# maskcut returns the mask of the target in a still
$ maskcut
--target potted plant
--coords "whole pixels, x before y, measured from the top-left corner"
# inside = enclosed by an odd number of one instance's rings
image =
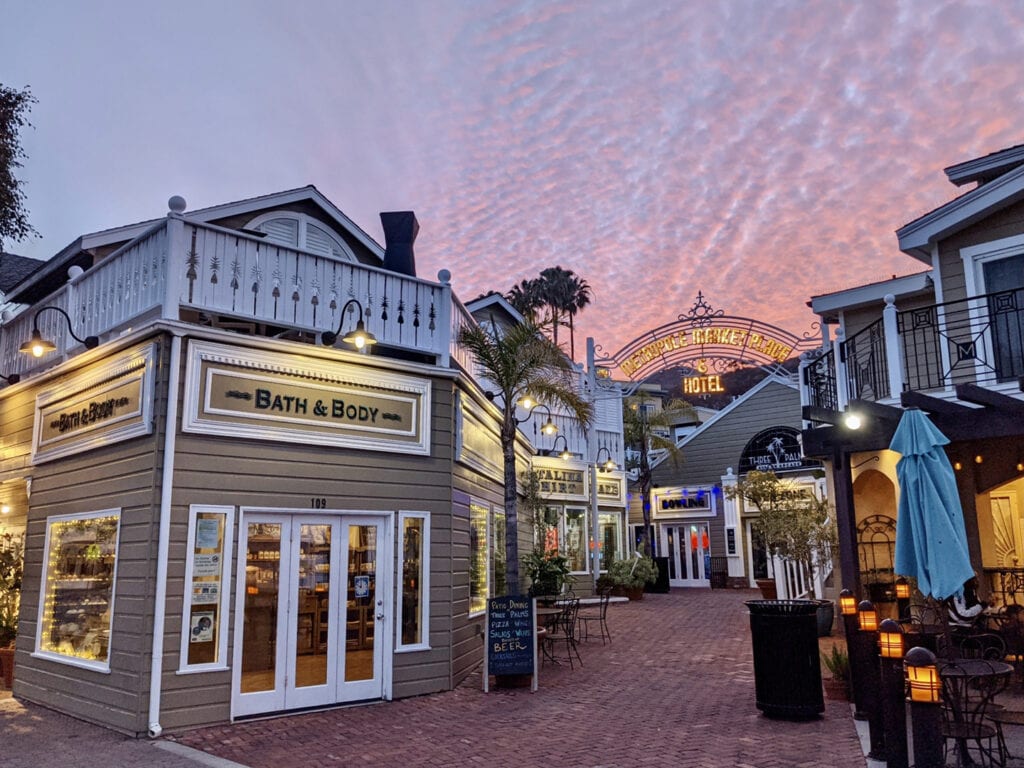
[[[0,678],[6,688],[10,688],[13,680],[14,644],[17,636],[21,586],[23,573],[24,536],[5,533],[0,539]]]
[[[823,663],[832,676],[823,680],[825,694],[828,698],[838,700],[850,700],[850,666],[849,657],[845,647],[835,643],[828,653],[821,652]]]
[[[627,596],[631,600],[639,600],[643,599],[644,585],[657,581],[658,575],[658,568],[651,557],[638,555],[635,557],[611,562],[608,569],[608,575],[616,594]]]
[[[726,489],[731,498],[742,498],[752,503],[759,513],[750,523],[754,533],[764,542],[769,554],[769,563],[775,557],[795,562],[809,578],[811,584],[821,562],[831,558],[837,546],[838,538],[830,504],[825,500],[820,499],[807,487],[777,476],[773,472],[751,471],[732,488]],[[829,627],[823,634],[830,634],[834,607],[831,601],[822,600],[820,606],[821,624]]]
[[[553,550],[546,552],[536,549],[523,558],[523,568],[531,583],[528,594],[532,597],[553,599],[562,593],[570,572],[568,558],[559,554]]]

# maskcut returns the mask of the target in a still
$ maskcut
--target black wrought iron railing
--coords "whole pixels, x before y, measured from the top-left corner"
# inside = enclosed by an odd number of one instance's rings
[[[896,312],[888,334],[883,317],[840,344],[842,375],[838,375],[832,352],[825,354],[805,368],[806,404],[838,410],[841,391],[845,398],[873,401],[898,398],[902,391],[926,392],[952,389],[961,383],[992,387],[1016,381],[1024,375],[1024,288],[1015,288],[970,298]],[[891,368],[898,364],[898,373]]]
[[[806,404],[820,408],[834,410],[838,409],[836,368],[833,351],[829,351],[812,362],[804,368],[804,384],[807,394]]]
[[[1005,567],[999,568],[986,566],[983,570],[990,594],[990,601],[996,605],[1024,605],[1024,568]]]
[[[873,401],[877,401],[888,395],[889,385],[889,375],[886,354],[883,319],[879,320],[847,339],[840,349],[846,366],[847,390],[849,399],[859,399]]]
[[[898,313],[897,322],[904,372],[904,389],[920,391],[951,387],[961,383],[991,385],[1014,380],[1024,374],[1024,287]]]

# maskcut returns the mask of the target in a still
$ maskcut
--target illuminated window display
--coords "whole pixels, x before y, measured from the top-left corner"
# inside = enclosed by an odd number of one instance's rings
[[[402,589],[400,597],[401,601],[401,645],[424,645],[428,642],[425,633],[426,625],[424,591],[424,581],[427,570],[427,520],[425,516],[413,515],[403,513],[401,521],[402,539]]]
[[[621,558],[618,548],[621,539],[620,528],[621,519],[619,514],[608,514],[602,513],[598,516],[600,540],[600,570],[607,570],[609,557],[613,559]]]
[[[488,511],[487,507],[476,504],[470,504],[470,613],[477,613],[485,610],[488,593],[488,541],[487,531]]]
[[[76,659],[105,668],[108,664],[120,509],[70,517],[55,517],[48,520],[46,538],[46,568],[38,647],[39,651]]]

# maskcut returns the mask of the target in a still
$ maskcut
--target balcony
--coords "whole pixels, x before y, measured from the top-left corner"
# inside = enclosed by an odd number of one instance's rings
[[[898,310],[888,301],[881,319],[844,341],[835,342],[832,350],[805,365],[803,373],[803,405],[830,411],[842,411],[854,400],[899,405],[904,392],[917,392],[937,398],[954,399],[958,388],[966,386],[980,387],[1007,395],[1019,394],[1024,373],[1024,287],[905,311]]]
[[[0,373],[24,376],[54,364],[82,347],[69,333],[68,324],[57,312],[43,313],[38,319],[41,335],[56,342],[57,349],[39,360],[17,352],[20,344],[30,338],[36,311],[51,305],[67,312],[77,337],[98,336],[101,342],[143,323],[161,319],[221,327],[261,335],[315,343],[323,331],[337,331],[346,302],[354,298],[363,306],[365,327],[378,338],[380,350],[393,349],[398,355],[447,367],[452,357],[466,366],[468,356],[456,348],[457,328],[473,319],[453,297],[446,271],[439,274],[443,282],[432,282],[352,262],[285,247],[239,231],[191,221],[175,213],[85,271],[76,274],[60,289],[4,323],[0,337]],[[344,330],[351,330],[357,321],[354,302],[344,320]]]

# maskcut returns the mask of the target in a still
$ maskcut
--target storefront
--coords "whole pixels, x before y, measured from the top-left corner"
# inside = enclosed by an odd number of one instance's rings
[[[755,586],[755,580],[769,575],[769,563],[750,526],[759,512],[728,492],[740,478],[755,469],[769,471],[813,488],[819,495],[824,492],[823,470],[818,462],[804,460],[799,449],[800,401],[796,383],[780,376],[768,376],[705,422],[679,443],[679,461],[663,460],[655,467],[650,504],[658,555],[667,558],[671,587],[696,587]],[[639,523],[639,509],[631,509],[631,523]]]
[[[621,558],[624,552],[625,494],[625,475],[621,469],[609,471],[586,462],[537,456],[532,459],[531,467],[539,482],[539,495],[545,500],[543,525],[537,530],[543,530],[545,552],[556,551],[568,559],[573,588],[583,593],[592,590],[594,562],[592,542],[597,542],[599,572],[606,570],[610,558]]]
[[[415,277],[411,248],[417,226],[411,213],[382,214],[388,246],[376,244],[311,186],[185,214],[185,201],[172,197],[166,218],[84,236],[7,294],[23,311],[5,319],[0,342],[0,451],[0,546],[24,542],[24,570],[15,656],[14,695],[129,734],[157,733],[270,713],[451,690],[481,662],[484,600],[504,588],[504,494],[498,411],[467,373],[471,362],[453,341],[452,295],[447,271],[437,283]],[[355,326],[376,339],[373,355],[354,352],[342,332]],[[54,349],[35,359],[18,350],[29,337],[55,341]],[[520,467],[527,467],[534,449],[522,434],[515,445]],[[519,525],[521,550],[533,541],[531,520]]]

